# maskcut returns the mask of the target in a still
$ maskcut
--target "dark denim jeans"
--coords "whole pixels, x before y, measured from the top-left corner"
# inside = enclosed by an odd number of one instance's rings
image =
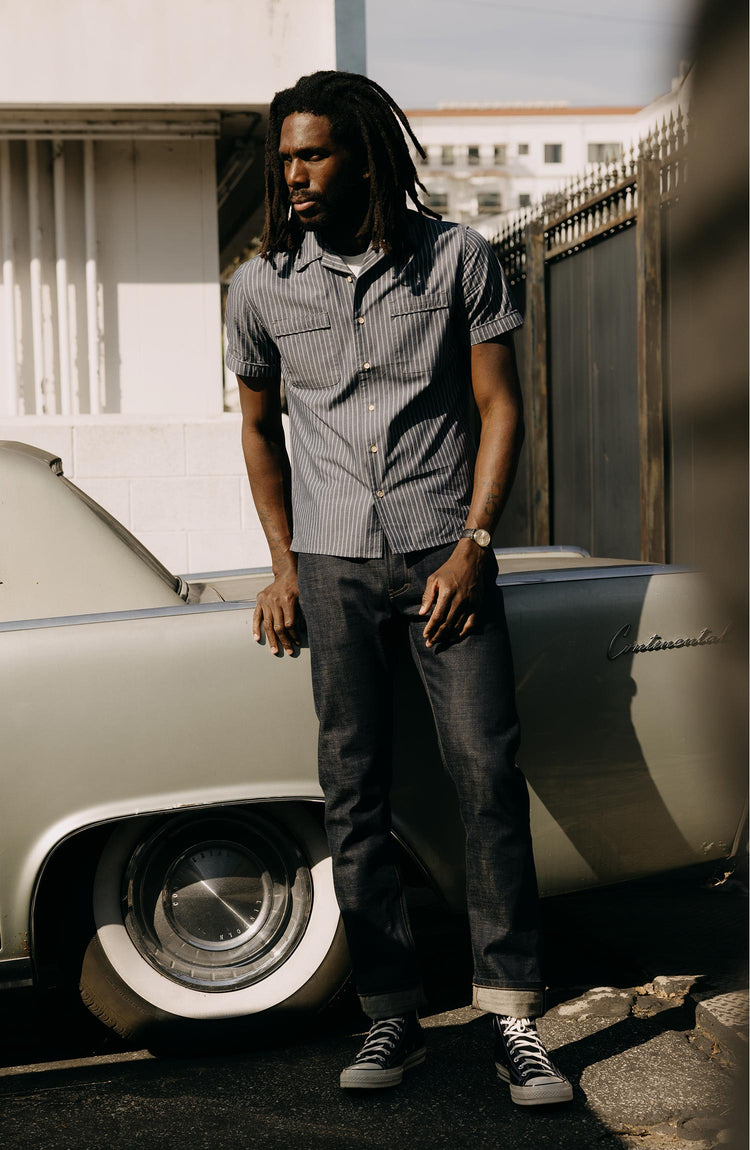
[[[388,552],[379,559],[351,559],[308,554],[299,554],[300,601],[309,633],[315,703],[319,721],[319,774],[326,801],[326,828],[332,855],[335,887],[348,939],[357,989],[364,1009],[371,1018],[383,1018],[414,1009],[422,1003],[422,990],[390,832],[392,669],[395,645],[404,631],[431,704],[443,759],[454,781],[467,834],[467,898],[474,959],[474,1005],[491,1012],[532,1017],[542,1012],[543,992],[538,959],[537,889],[530,835],[527,781],[514,762],[520,736],[514,698],[512,663],[501,594],[496,585],[494,557],[487,565],[487,588],[479,627],[462,641],[427,649],[423,637],[426,618],[418,615],[426,580],[452,553],[454,544],[404,556]]]

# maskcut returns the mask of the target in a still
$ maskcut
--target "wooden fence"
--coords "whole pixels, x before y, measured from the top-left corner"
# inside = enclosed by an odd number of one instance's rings
[[[496,540],[497,545],[578,544],[596,554],[658,562],[670,559],[668,477],[671,469],[669,363],[669,214],[678,198],[684,174],[685,121],[678,112],[620,160],[591,170],[537,207],[517,215],[492,242],[526,320],[517,348],[525,405],[527,436],[516,483]]]

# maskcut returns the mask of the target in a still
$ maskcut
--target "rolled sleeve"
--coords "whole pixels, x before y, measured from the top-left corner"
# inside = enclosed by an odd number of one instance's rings
[[[463,267],[463,291],[471,345],[485,342],[499,335],[510,332],[522,326],[523,319],[514,302],[503,271],[492,249],[485,239],[472,228],[466,228]]]
[[[247,293],[246,280],[248,264],[243,264],[236,271],[231,281],[228,293],[225,318],[227,337],[227,346],[225,360],[227,368],[239,376],[258,378],[280,376],[280,357],[276,345],[256,314]]]

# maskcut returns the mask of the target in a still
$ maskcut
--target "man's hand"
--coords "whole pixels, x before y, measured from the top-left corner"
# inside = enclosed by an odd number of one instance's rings
[[[283,574],[277,575],[273,582],[258,593],[253,620],[253,636],[256,642],[261,642],[261,626],[265,632],[271,653],[277,655],[281,646],[288,655],[294,655],[300,644],[296,625],[299,619],[299,595],[296,571],[290,570]]]
[[[492,534],[510,490],[523,437],[522,404],[511,334],[505,334],[471,347],[471,377],[473,394],[481,422],[480,441],[475,465],[472,498],[466,521],[467,525],[484,528]],[[421,615],[431,615],[423,633],[428,648],[439,642],[459,641],[473,629],[484,592],[484,569],[489,554],[471,539],[461,539],[449,560],[428,579],[420,610]]]
[[[423,633],[426,645],[429,649],[439,642],[459,641],[475,627],[477,613],[483,597],[483,582],[482,571],[487,553],[471,540],[461,540],[449,559],[428,578],[419,613],[423,615],[431,614]]]

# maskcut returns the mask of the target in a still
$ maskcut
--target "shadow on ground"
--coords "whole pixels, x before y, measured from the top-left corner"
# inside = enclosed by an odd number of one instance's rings
[[[428,993],[428,1061],[397,1090],[362,1095],[339,1091],[338,1072],[350,1057],[366,1024],[350,988],[307,1031],[292,1038],[271,1035],[262,1049],[157,1059],[132,1049],[100,1026],[69,992],[16,992],[5,996],[0,1061],[0,1078],[4,1117],[0,1118],[0,1144],[7,1150],[131,1150],[135,1147],[226,1150],[249,1147],[271,1150],[368,1150],[376,1148],[507,1147],[535,1150],[621,1150],[636,1143],[621,1117],[613,1121],[577,1087],[574,1103],[565,1107],[517,1108],[494,1076],[488,1020],[468,1008],[470,967],[465,930],[440,931],[434,918],[417,924]],[[634,987],[660,974],[702,974],[706,986],[721,991],[745,984],[745,891],[735,879],[716,887],[716,877],[703,872],[548,900],[544,904],[547,976],[554,989],[551,1006],[596,986]],[[685,1044],[694,1024],[694,1005],[689,1001],[650,1017],[599,1018],[584,1025],[564,1024],[555,1010],[542,1024],[563,1068],[576,1084],[584,1073],[631,1055],[648,1061],[648,1050],[668,1040]],[[716,1095],[714,1108],[724,1121],[729,1097]],[[713,1068],[722,1091],[728,1089],[729,1077]],[[637,1136],[643,1147],[669,1145]]]

